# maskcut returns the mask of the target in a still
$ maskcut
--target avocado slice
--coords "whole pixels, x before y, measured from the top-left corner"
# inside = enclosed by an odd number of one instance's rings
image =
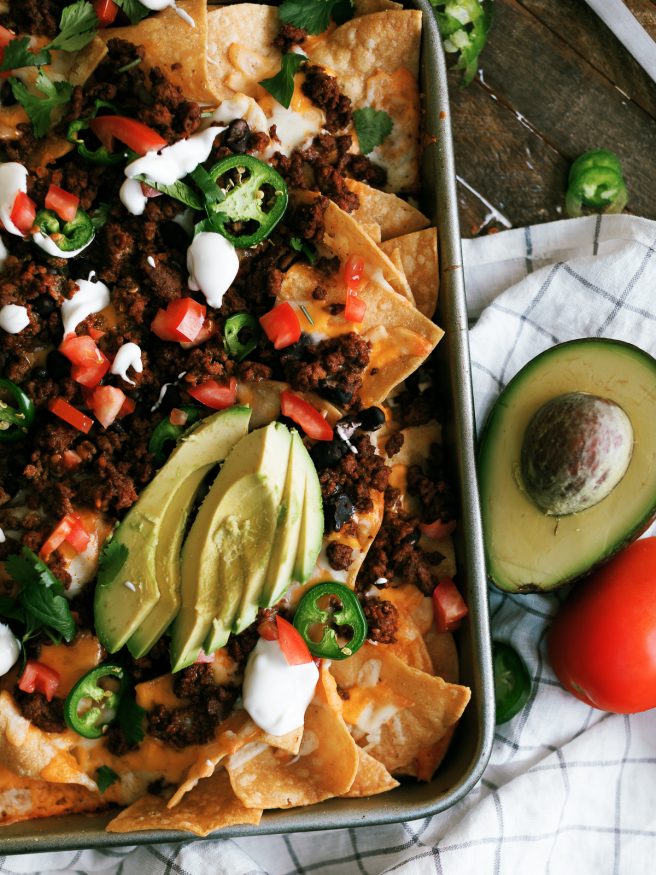
[[[481,502],[488,574],[497,587],[508,592],[549,591],[581,576],[634,540],[656,515],[656,445],[653,440],[653,425],[656,420],[656,359],[629,343],[604,339],[585,339],[567,342],[547,350],[527,364],[501,393],[487,422],[481,442],[479,464]],[[553,398],[573,392],[602,396],[620,406],[630,420],[635,444],[627,470],[615,488],[598,503],[572,514],[556,517],[545,514],[529,497],[521,478],[521,452],[527,427],[537,411]]]
[[[290,433],[282,423],[272,423],[247,435],[232,450],[204,500],[183,546],[181,561],[181,607],[172,626],[171,657],[172,671],[177,671],[194,662],[201,648],[227,637],[226,631],[241,631],[254,620],[275,533],[279,508],[285,484],[291,441]]]
[[[306,484],[306,468],[303,454],[308,454],[297,431],[292,431],[290,452],[287,471],[287,477],[281,504],[279,510],[276,531],[260,600],[260,607],[270,607],[280,600],[291,582],[299,541]]]
[[[314,571],[318,557],[322,547],[324,531],[323,503],[320,483],[315,466],[309,454],[300,440],[300,446],[298,460],[299,473],[303,469],[305,477],[305,491],[298,543],[292,574],[294,580],[301,583],[306,581]]]
[[[185,522],[198,487],[211,468],[225,457],[237,441],[247,433],[251,410],[246,407],[233,407],[207,418],[185,436],[128,513],[115,532],[110,543],[120,545],[127,550],[125,561],[112,569],[108,580],[101,570],[95,593],[94,611],[96,631],[101,643],[113,654],[130,640],[130,650],[134,655],[145,653],[150,642],[154,643],[173,618],[178,606],[179,574],[177,558]]]

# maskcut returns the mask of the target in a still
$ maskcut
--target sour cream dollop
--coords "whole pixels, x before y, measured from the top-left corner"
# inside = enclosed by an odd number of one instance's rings
[[[20,644],[7,625],[0,623],[0,676],[4,675],[11,669],[18,659],[20,652]]]
[[[0,163],[0,220],[8,232],[23,237],[22,233],[11,220],[10,217],[16,197],[19,192],[26,192],[27,186],[27,171],[24,166],[16,162]]]
[[[140,182],[135,179],[126,179],[119,189],[119,197],[122,203],[131,214],[138,216],[143,214],[148,200],[144,193]]]
[[[209,157],[214,141],[219,134],[227,128],[223,126],[214,126],[196,133],[184,140],[180,140],[172,145],[164,147],[159,151],[151,150],[125,167],[125,175],[129,180],[142,174],[162,185],[170,185],[181,179],[192,171]]]
[[[283,735],[303,725],[305,713],[313,697],[319,674],[314,662],[298,665],[288,665],[277,640],[270,641],[260,638],[246,665],[243,687],[243,705],[253,721],[263,730],[272,735]]]
[[[65,251],[59,248],[55,242],[51,237],[45,236],[38,230],[32,237],[34,243],[51,256],[67,259],[74,258],[87,248],[93,240],[95,235],[93,235],[85,245],[75,250]]]
[[[189,273],[188,286],[193,291],[201,291],[206,298],[209,306],[216,308],[221,306],[224,295],[236,276],[239,266],[239,260],[234,246],[223,236],[215,232],[200,232],[193,240],[187,251],[187,266]]]
[[[62,303],[61,312],[65,335],[74,332],[77,326],[89,316],[106,308],[110,303],[110,290],[103,282],[91,282],[87,280],[78,279],[74,280],[80,289],[72,297]]]
[[[29,325],[29,317],[27,309],[24,306],[12,304],[8,304],[0,308],[0,327],[6,332],[10,334],[17,334]]]
[[[141,356],[141,348],[133,342],[129,342],[122,345],[117,352],[110,369],[112,374],[118,375],[129,384],[136,385],[127,375],[128,370],[131,366],[137,373],[143,372],[143,366]]]

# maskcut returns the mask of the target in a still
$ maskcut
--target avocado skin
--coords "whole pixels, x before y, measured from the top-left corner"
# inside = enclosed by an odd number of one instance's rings
[[[113,535],[114,539],[128,548],[128,558],[113,579],[96,587],[94,609],[96,632],[101,642],[110,653],[116,652],[137,632],[137,642],[132,644],[136,652],[142,651],[144,646],[162,626],[160,584],[165,588],[172,608],[166,626],[177,609],[177,589],[179,581],[160,576],[163,561],[167,563],[166,548],[174,551],[198,486],[211,468],[225,457],[236,441],[247,432],[251,410],[246,407],[233,407],[207,418],[185,436],[130,510]],[[153,610],[155,628],[151,629],[148,619]]]
[[[566,342],[544,352],[528,363],[512,380],[497,399],[484,428],[479,451],[479,477],[488,577],[499,589],[514,593],[546,592],[580,578],[637,538],[656,517],[656,444],[653,440],[653,424],[656,420],[656,360],[646,352],[624,341],[592,338]],[[587,392],[612,400],[626,412],[633,428],[635,441],[633,454],[625,475],[608,497],[581,512],[564,517],[548,517],[533,504],[522,487],[519,463],[523,433],[533,413],[551,398],[570,392]]]

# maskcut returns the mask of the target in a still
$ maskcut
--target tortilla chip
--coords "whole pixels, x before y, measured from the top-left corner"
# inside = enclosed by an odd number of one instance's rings
[[[225,762],[234,792],[245,805],[263,809],[296,807],[311,804],[346,793],[352,785],[358,770],[358,757],[357,748],[341,715],[342,701],[336,691],[335,682],[324,665],[314,698],[306,711],[303,740],[297,757],[281,756],[268,746],[261,750],[243,751]]]
[[[416,465],[425,466],[429,458],[431,445],[435,443],[442,444],[442,427],[436,420],[430,420],[429,422],[418,426],[411,426],[401,430],[404,437],[403,444],[400,449],[393,457],[393,463],[409,467]]]
[[[361,224],[374,221],[381,227],[381,237],[383,241],[427,228],[430,224],[430,220],[417,209],[398,196],[394,194],[381,191],[356,180],[347,179],[346,184],[349,189],[358,195],[360,203],[359,208],[350,215]]]
[[[349,692],[349,699],[344,702],[344,718],[352,727],[359,744],[392,773],[410,765],[423,749],[438,742],[460,717],[470,697],[470,690],[466,687],[446,683],[441,679],[407,666],[383,645],[376,646],[366,643],[351,659],[332,663],[331,670],[339,685]]]
[[[208,43],[209,73],[213,91],[221,101],[239,92],[255,98],[262,97],[266,92],[258,83],[263,79],[273,76],[281,69],[281,51],[272,45],[279,26],[277,7],[246,3],[215,8],[208,12]]]
[[[386,10],[399,10],[403,9],[403,5],[393,0],[355,0],[354,5],[354,16],[360,16]]]
[[[396,604],[399,615],[399,623],[395,643],[383,645],[387,651],[392,653],[407,665],[418,670],[432,674],[433,665],[426,644],[418,627],[412,618],[411,614],[400,605]],[[388,588],[380,592],[380,599],[394,602],[389,596],[394,588]]]
[[[459,662],[457,649],[453,635],[449,632],[439,632],[433,628],[425,635],[425,643],[432,662],[434,673],[449,683],[458,683],[459,677]]]
[[[375,243],[380,244],[381,242],[381,229],[377,222],[359,222],[360,226],[372,239]],[[397,268],[398,270],[398,265],[394,259],[391,259]]]
[[[387,791],[399,786],[399,782],[394,779],[380,762],[375,759],[362,748],[358,748],[358,768],[355,779],[349,791],[343,795],[348,798],[367,797]]]
[[[398,773],[404,775],[416,777],[419,780],[426,781],[430,781],[435,772],[443,760],[448,750],[455,731],[455,726],[448,729],[444,736],[437,742],[419,751],[413,762],[399,769]]]
[[[141,68],[147,71],[153,67],[159,67],[171,82],[179,87],[188,99],[211,103],[221,99],[221,95],[215,92],[209,72],[207,56],[208,46],[208,20],[206,0],[178,0],[177,6],[194,19],[194,27],[183,21],[172,7],[149,16],[137,24],[125,27],[105,29],[100,32],[105,43],[114,38],[120,38],[144,47],[146,54]]]
[[[4,826],[25,820],[76,813],[98,811],[107,807],[107,803],[97,794],[75,784],[56,784],[17,776],[8,770],[0,766],[0,825]]]
[[[437,243],[437,231],[434,227],[388,240],[381,244],[381,249],[392,257],[393,253],[398,251],[403,269],[413,293],[417,308],[428,318],[432,318],[437,305],[439,281]]]
[[[188,794],[184,801],[172,810],[168,808],[165,799],[151,795],[143,797],[122,812],[106,826],[108,832],[123,833],[153,829],[162,830],[184,830],[200,836],[205,836],[214,831],[232,825],[252,824],[257,825],[261,818],[262,811],[244,806],[233,792],[226,772],[222,770],[201,783]]]

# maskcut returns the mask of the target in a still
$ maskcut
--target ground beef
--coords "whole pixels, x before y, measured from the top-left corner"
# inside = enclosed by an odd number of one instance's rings
[[[119,725],[115,724],[110,726],[104,738],[105,744],[109,752],[115,756],[123,756],[129,752],[138,749],[139,743],[128,741]]]
[[[335,136],[328,134],[316,136],[309,148],[294,150],[289,157],[276,152],[273,163],[290,187],[318,191],[335,202],[339,207],[347,212],[351,212],[359,208],[359,197],[349,190],[346,184],[346,175],[344,169],[348,162],[348,151],[353,143],[349,135]]]
[[[11,0],[8,4],[8,12],[0,17],[2,25],[22,34],[41,35],[52,38],[57,35],[59,28],[58,26],[62,8],[69,4],[72,0]]]
[[[447,523],[455,518],[457,505],[457,501],[454,489],[446,474],[442,447],[437,444],[432,444],[428,464],[428,473],[424,473],[423,469],[419,466],[411,466],[408,470],[408,493],[418,496],[421,506],[421,517],[426,522],[433,522],[437,520]]]
[[[136,684],[148,681],[167,673],[170,669],[168,638],[161,637],[146,655],[138,659],[131,658],[125,651],[121,651],[121,655],[126,655],[126,667],[131,677]]]
[[[353,548],[347,545],[334,541],[329,544],[326,551],[329,564],[335,570],[347,570],[353,561]]]
[[[278,35],[274,38],[273,45],[281,50],[283,54],[289,52],[292,47],[296,45],[301,45],[307,37],[307,31],[288,23],[281,23]]]
[[[24,718],[30,721],[37,727],[46,732],[63,732],[66,728],[64,717],[64,699],[55,697],[49,702],[43,694],[38,692],[32,693],[25,693],[17,688],[14,691],[14,697]]]
[[[349,125],[352,119],[351,101],[348,97],[341,93],[338,80],[326,73],[320,66],[310,65],[305,67],[305,78],[302,85],[302,91],[313,103],[324,111],[326,119],[325,126],[329,132],[336,133]]]
[[[236,688],[204,684],[195,688],[192,702],[187,706],[175,709],[170,709],[158,704],[147,716],[147,733],[178,750],[193,744],[205,744],[213,738],[217,726],[231,711],[239,692]],[[186,685],[182,682],[181,687],[186,689]]]
[[[383,188],[387,182],[387,172],[385,168],[372,162],[367,156],[363,155],[350,154],[346,159],[343,166],[343,170],[346,175],[363,182],[374,188]]]
[[[256,645],[259,637],[256,622],[239,634],[230,636],[227,646],[228,653],[232,660],[239,666],[240,670],[244,668],[249,655]]]
[[[398,453],[403,446],[405,440],[405,436],[402,431],[396,431],[388,439],[385,445],[385,452],[388,458],[391,458]]]
[[[399,617],[398,610],[392,602],[374,597],[361,597],[361,603],[368,625],[368,640],[381,644],[395,644],[399,623]]]
[[[362,385],[362,377],[369,363],[371,344],[355,332],[350,332],[336,337],[323,340],[314,345],[310,344],[303,346],[300,357],[294,347],[290,347],[280,358],[288,382],[298,391],[315,391],[329,400],[347,409],[356,405],[359,392]]]
[[[348,690],[342,687],[338,684],[336,684],[336,690],[338,694],[342,699],[346,701],[350,699],[350,694]]]

